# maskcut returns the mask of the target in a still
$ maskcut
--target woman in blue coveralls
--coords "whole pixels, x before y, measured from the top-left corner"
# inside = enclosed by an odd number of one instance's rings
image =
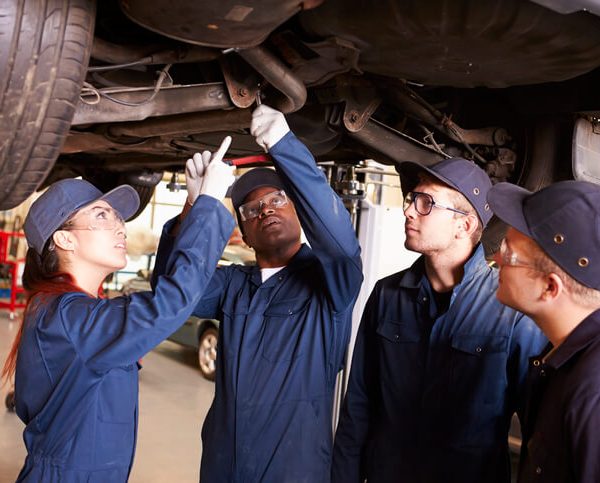
[[[28,454],[17,482],[126,482],[131,469],[136,441],[138,401],[138,359],[171,333],[189,317],[210,279],[234,226],[233,217],[221,202],[233,178],[232,168],[221,161],[231,139],[227,138],[215,154],[189,160],[186,169],[189,203],[193,205],[182,224],[172,253],[166,262],[168,269],[158,280],[154,292],[145,292],[109,299],[97,297],[104,277],[126,265],[126,240],[124,220],[137,211],[139,199],[134,189],[124,184],[104,195],[85,180],[66,179],[55,183],[33,204],[25,222],[24,229],[29,246],[23,277],[28,299],[21,328],[3,370],[4,378],[15,376],[16,411],[26,425],[24,439]]]

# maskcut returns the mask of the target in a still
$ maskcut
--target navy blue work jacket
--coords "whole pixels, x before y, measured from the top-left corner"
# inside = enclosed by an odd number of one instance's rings
[[[336,483],[370,482],[451,483],[510,482],[510,466],[507,439],[511,415],[521,409],[528,357],[539,352],[547,341],[529,318],[499,303],[496,298],[497,270],[488,267],[480,245],[465,265],[462,281],[453,289],[448,310],[438,315],[433,293],[425,273],[423,256],[407,270],[379,280],[366,305],[355,345],[348,389],[336,435],[332,479]]]
[[[549,354],[544,354],[531,359],[528,385],[529,395],[523,430],[522,455],[518,483],[600,483],[600,311],[596,311],[579,324],[561,345]]]
[[[348,213],[338,196],[332,191],[309,151],[290,132],[269,151],[285,184],[285,191],[293,201],[310,247],[304,245],[287,266],[262,283],[259,267],[231,266],[219,268],[195,312],[199,316],[221,320],[217,356],[215,396],[202,430],[203,447],[200,478],[203,483],[292,482],[320,483],[329,481],[332,445],[332,403],[336,376],[343,365],[351,328],[351,314],[362,280],[360,251]],[[168,236],[164,235],[159,250],[168,249]]]
[[[97,299],[80,292],[35,297],[31,300],[24,321],[24,331],[18,353],[15,383],[16,411],[25,424],[24,439],[28,454],[17,482],[94,483],[115,483],[127,481],[133,460],[136,440],[138,401],[138,360],[171,333],[188,318],[210,280],[234,226],[233,217],[219,201],[204,195],[196,202],[184,222],[168,259],[164,260],[165,274],[159,279],[154,292],[142,292],[110,299]]]

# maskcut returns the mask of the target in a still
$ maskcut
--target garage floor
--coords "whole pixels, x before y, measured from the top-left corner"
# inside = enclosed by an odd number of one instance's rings
[[[168,482],[197,483],[199,478],[199,464],[201,452],[200,429],[214,394],[214,384],[202,378],[196,366],[196,356],[194,352],[166,340],[145,357],[140,375],[140,413],[137,451],[131,476],[130,483],[163,483]],[[14,413],[10,413],[5,409],[4,401],[8,388],[0,388],[0,483],[14,483],[26,455],[22,439],[23,424]],[[3,364],[18,325],[10,321],[5,312],[0,311],[0,364]],[[513,476],[516,471],[517,458],[513,456]]]
[[[168,341],[163,343],[144,358],[140,379],[140,412],[137,450],[130,483],[161,483],[173,481],[181,483],[198,483],[199,465],[201,452],[200,431],[202,423],[214,395],[214,384],[204,380],[196,366],[195,352]],[[0,389],[1,402],[0,411],[0,483],[14,482],[22,465],[25,455],[22,439],[23,424],[14,413],[9,413],[5,408],[4,401],[8,388],[4,387]],[[10,321],[5,311],[0,311],[0,364],[3,364],[18,325]]]

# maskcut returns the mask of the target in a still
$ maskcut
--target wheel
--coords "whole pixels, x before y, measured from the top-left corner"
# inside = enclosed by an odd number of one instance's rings
[[[531,191],[536,191],[560,179],[566,179],[571,176],[566,170],[571,168],[569,163],[567,167],[562,161],[570,159],[570,154],[573,124],[571,120],[561,120],[557,118],[538,121],[527,132],[526,138],[522,142],[524,146],[522,155],[523,159],[519,171],[511,181]],[[498,250],[507,229],[507,225],[494,216],[484,231],[482,239],[486,255],[490,256]]]
[[[5,401],[5,405],[8,410],[8,411],[13,412],[15,411],[15,402],[14,391],[10,391],[6,396]]]
[[[207,327],[202,333],[199,340],[198,355],[199,366],[202,373],[205,378],[212,381],[215,381],[216,362],[218,337],[218,330],[213,327]]]
[[[0,4],[0,139],[0,210],[12,209],[33,193],[46,177],[53,166],[69,130],[85,76],[92,46],[95,17],[95,0],[3,0]]]
[[[107,192],[122,184],[128,184],[134,188],[138,194],[140,199],[140,204],[138,209],[130,218],[130,220],[134,219],[141,214],[151,199],[154,193],[156,185],[162,180],[163,172],[155,172],[147,171],[139,173],[129,172],[125,173],[97,172],[86,174],[83,177],[103,192]]]

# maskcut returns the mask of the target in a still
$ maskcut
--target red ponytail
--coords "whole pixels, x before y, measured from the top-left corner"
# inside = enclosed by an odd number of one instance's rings
[[[42,255],[38,255],[32,248],[28,249],[23,276],[23,285],[26,290],[27,302],[21,320],[19,328],[0,375],[4,385],[14,377],[18,352],[24,328],[25,319],[31,306],[32,300],[37,296],[50,296],[72,292],[86,292],[77,286],[71,274],[58,271],[58,259],[53,244],[49,242]]]

